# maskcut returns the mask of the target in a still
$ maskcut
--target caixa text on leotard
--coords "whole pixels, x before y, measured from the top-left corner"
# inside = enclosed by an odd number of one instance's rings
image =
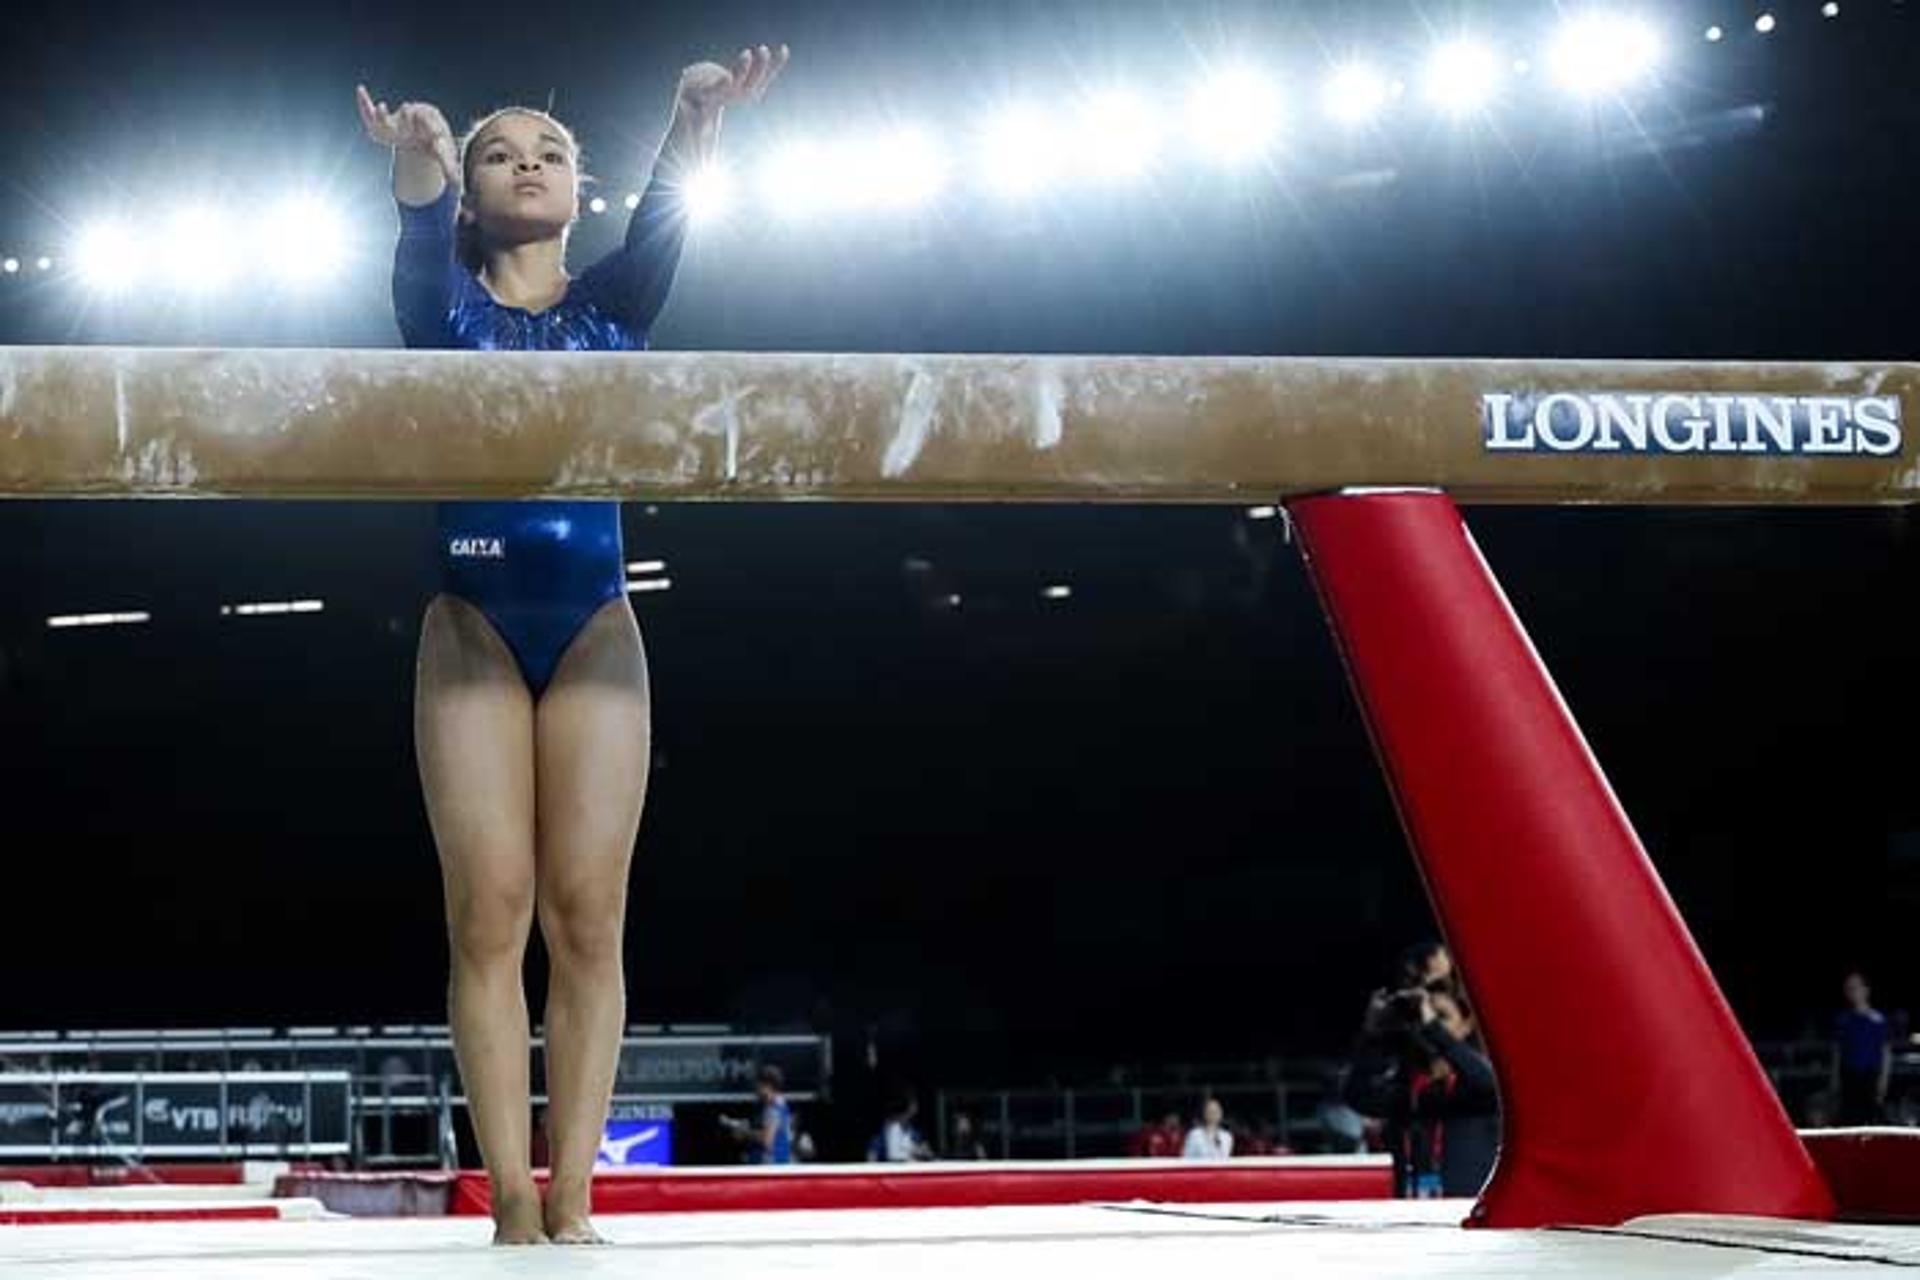
[[[1903,446],[1901,401],[1893,395],[1860,397],[1731,393],[1609,392],[1484,393],[1480,402],[1485,450],[1505,452],[1695,454],[1757,454],[1885,457],[1899,455]]]

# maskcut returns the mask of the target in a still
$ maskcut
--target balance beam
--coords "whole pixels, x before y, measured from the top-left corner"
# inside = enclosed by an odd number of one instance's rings
[[[1360,487],[1434,487],[1471,502],[1880,504],[1920,501],[1920,464],[1904,412],[1920,385],[1920,365],[673,353],[543,353],[17,347],[0,349],[0,496],[450,497],[1255,502]]]

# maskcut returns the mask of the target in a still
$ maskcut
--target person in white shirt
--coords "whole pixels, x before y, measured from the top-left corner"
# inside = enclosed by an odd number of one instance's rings
[[[1183,1158],[1190,1160],[1223,1160],[1232,1157],[1233,1135],[1223,1127],[1223,1108],[1217,1099],[1209,1098],[1204,1102],[1201,1121],[1187,1133],[1183,1150]]]
[[[869,1159],[874,1161],[893,1162],[914,1162],[934,1159],[932,1151],[914,1126],[913,1121],[917,1113],[917,1102],[908,1095],[900,1099],[889,1115],[881,1131],[869,1147]]]

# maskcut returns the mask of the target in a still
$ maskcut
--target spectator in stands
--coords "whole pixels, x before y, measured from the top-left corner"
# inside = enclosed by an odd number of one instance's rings
[[[881,1130],[869,1148],[869,1160],[886,1162],[914,1162],[934,1159],[933,1153],[912,1123],[917,1115],[917,1102],[909,1093],[898,1097]]]
[[[793,1120],[791,1107],[783,1092],[784,1078],[780,1068],[772,1063],[760,1067],[756,1090],[760,1106],[757,1128],[750,1136],[750,1144],[756,1153],[755,1163],[774,1164],[789,1164],[793,1162]]]
[[[1203,1104],[1200,1122],[1191,1129],[1186,1136],[1181,1156],[1188,1160],[1225,1160],[1233,1155],[1233,1134],[1225,1128],[1223,1108],[1217,1098],[1207,1097]]]
[[[1871,1005],[1871,993],[1865,975],[1857,971],[1846,974],[1843,986],[1845,1007],[1836,1017],[1834,1035],[1838,1051],[1839,1123],[1843,1126],[1873,1125],[1883,1120],[1892,1063],[1891,1040],[1886,1017]]]
[[[1180,1157],[1184,1138],[1184,1124],[1179,1112],[1169,1111],[1157,1122],[1142,1127],[1129,1142],[1129,1154],[1137,1157],[1167,1159]]]
[[[1233,1153],[1237,1156],[1253,1157],[1287,1154],[1287,1150],[1276,1139],[1273,1125],[1269,1120],[1261,1119],[1253,1123],[1250,1129],[1234,1135]]]
[[[784,1077],[778,1065],[766,1064],[759,1069],[756,1090],[759,1107],[756,1119],[751,1122],[732,1117],[721,1117],[721,1122],[733,1138],[745,1148],[743,1159],[746,1163],[765,1164],[789,1164],[795,1161],[794,1122],[790,1104],[783,1094]]]
[[[952,1118],[947,1153],[947,1159],[979,1161],[987,1160],[989,1156],[972,1116],[967,1111],[957,1111]]]

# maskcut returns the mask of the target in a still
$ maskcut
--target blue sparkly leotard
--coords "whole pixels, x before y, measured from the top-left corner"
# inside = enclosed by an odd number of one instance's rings
[[[669,290],[684,240],[684,211],[675,191],[657,174],[631,216],[623,244],[570,282],[562,300],[538,314],[497,302],[471,272],[456,261],[454,223],[458,195],[450,187],[430,206],[398,204],[401,226],[392,279],[395,314],[407,348],[620,351],[646,349],[648,331]],[[446,502],[439,507],[444,589],[480,608],[507,644],[535,698],[543,692],[570,642],[594,612],[625,590],[618,504],[613,502]]]

